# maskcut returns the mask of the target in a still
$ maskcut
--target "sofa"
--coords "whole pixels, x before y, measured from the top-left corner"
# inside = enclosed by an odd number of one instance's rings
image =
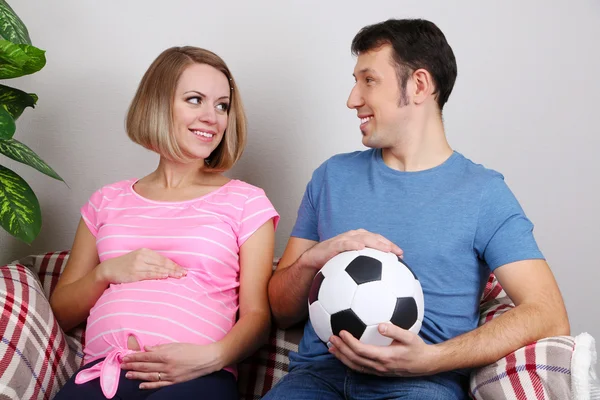
[[[48,299],[57,282],[69,256],[68,250],[30,256],[1,267],[0,294],[0,305],[2,309],[0,355],[0,399],[51,399],[71,375],[81,366],[83,354],[84,325],[65,333],[61,330],[49,306]],[[561,399],[600,399],[600,391],[595,371],[596,355],[594,339],[585,332],[577,336],[566,336],[547,338],[527,345],[493,364],[473,371],[470,381],[470,396],[475,399]],[[267,343],[254,354],[239,365],[238,387],[241,399],[259,399],[288,372],[288,352],[297,350],[303,327],[298,326],[285,330],[273,328]],[[480,305],[482,324],[502,314],[514,306],[492,274],[487,283]]]

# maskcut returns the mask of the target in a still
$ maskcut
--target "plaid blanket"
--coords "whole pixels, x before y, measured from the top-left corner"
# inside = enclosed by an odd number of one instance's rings
[[[82,364],[83,327],[78,327],[67,335],[63,333],[52,313],[47,299],[54,288],[66,263],[68,252],[56,252],[41,255],[31,256],[0,268],[0,309],[2,307],[0,357],[0,399],[51,399],[65,382]],[[568,337],[556,337],[538,341],[515,352],[493,364],[476,370],[472,374],[470,388],[473,399],[563,400],[571,398],[571,360],[576,338]],[[266,345],[239,365],[239,382],[240,399],[259,399],[280,379],[287,373],[289,351],[297,351],[302,332],[301,327],[285,330],[273,329]],[[514,307],[492,274],[487,284],[481,303],[481,325]]]

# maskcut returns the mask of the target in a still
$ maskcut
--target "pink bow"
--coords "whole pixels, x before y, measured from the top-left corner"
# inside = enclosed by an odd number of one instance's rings
[[[76,375],[75,382],[77,384],[82,384],[97,378],[100,378],[100,385],[103,393],[107,399],[113,398],[117,391],[120,377],[121,365],[124,356],[128,354],[135,353],[136,351],[125,348],[115,348],[109,352],[108,352],[104,360],[96,364],[91,367],[81,371]],[[135,337],[141,349],[144,348],[139,338],[134,334],[130,335]]]

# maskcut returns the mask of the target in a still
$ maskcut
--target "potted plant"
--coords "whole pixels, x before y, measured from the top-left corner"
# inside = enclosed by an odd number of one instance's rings
[[[12,235],[30,244],[40,232],[42,220],[39,202],[32,189],[22,177],[0,163],[0,226]],[[45,51],[32,45],[27,28],[5,0],[0,0],[0,79],[9,79],[35,73],[46,65]],[[16,121],[27,107],[34,108],[38,98],[35,94],[25,92],[18,89],[0,84],[0,154],[32,167],[53,178],[62,181],[64,180],[34,152],[24,144],[13,138],[16,128]]]

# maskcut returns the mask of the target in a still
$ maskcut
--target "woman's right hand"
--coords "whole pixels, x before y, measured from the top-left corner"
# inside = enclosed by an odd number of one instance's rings
[[[187,274],[187,270],[169,259],[150,249],[142,248],[121,256],[110,259],[100,263],[97,268],[98,275],[101,280],[109,284],[127,283],[145,280],[172,278],[181,278]]]

